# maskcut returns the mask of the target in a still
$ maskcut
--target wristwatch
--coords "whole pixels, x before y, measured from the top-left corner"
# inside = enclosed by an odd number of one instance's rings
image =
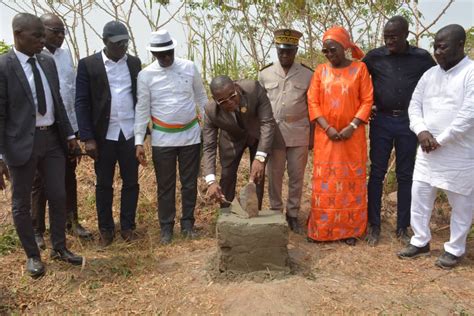
[[[358,125],[352,122],[348,123],[353,127],[354,130],[358,128]]]
[[[265,159],[266,160],[264,156],[256,155],[254,159],[262,163],[265,163]]]

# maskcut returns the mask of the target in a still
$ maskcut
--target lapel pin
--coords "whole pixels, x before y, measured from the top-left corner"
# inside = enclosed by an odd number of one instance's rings
[[[242,113],[246,113],[247,111],[247,107],[241,107],[240,110]]]

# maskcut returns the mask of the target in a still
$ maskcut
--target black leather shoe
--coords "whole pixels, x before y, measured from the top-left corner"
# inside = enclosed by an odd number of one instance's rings
[[[137,239],[138,236],[136,234],[132,229],[128,229],[126,230],[122,230],[120,233],[121,237],[127,242],[131,242]]]
[[[114,232],[112,231],[101,231],[100,234],[100,243],[99,243],[101,247],[106,247],[110,245],[113,242],[114,238]]]
[[[36,233],[34,235],[36,243],[39,249],[44,250],[46,249],[46,246],[45,241],[42,234]]]
[[[397,239],[401,242],[406,246],[407,246],[411,243],[410,242],[411,237],[409,236],[407,228],[400,228],[399,230],[398,228],[396,235],[397,235]]]
[[[38,278],[45,274],[45,265],[42,263],[41,258],[37,257],[32,257],[27,259],[26,265],[26,269],[29,275],[33,278]]]
[[[186,228],[181,231],[183,238],[188,239],[194,239],[198,238],[199,235],[198,234],[193,228]]]
[[[370,226],[369,229],[366,239],[369,246],[374,247],[379,243],[380,237],[380,227],[376,226]]]
[[[66,248],[55,250],[53,249],[51,252],[51,259],[63,261],[69,263],[73,265],[82,265],[83,259],[83,257],[76,255],[70,251]]]
[[[425,256],[429,255],[430,251],[430,245],[429,243],[423,247],[417,247],[411,244],[410,244],[405,248],[403,249],[397,254],[399,258],[404,259],[411,258],[415,258],[421,256]]]
[[[461,261],[461,257],[456,256],[446,251],[436,260],[435,265],[441,268],[446,269],[450,269],[454,267]]]
[[[166,230],[161,230],[160,237],[160,244],[165,245],[169,244],[171,243],[173,234],[171,230],[165,229]]]
[[[82,239],[87,240],[92,240],[93,238],[93,236],[91,232],[84,228],[81,224],[77,223],[73,223],[69,228],[68,226],[68,233],[74,236],[76,236]]]
[[[303,234],[303,230],[300,226],[298,222],[297,217],[294,217],[286,215],[286,219],[290,230],[297,234]]]

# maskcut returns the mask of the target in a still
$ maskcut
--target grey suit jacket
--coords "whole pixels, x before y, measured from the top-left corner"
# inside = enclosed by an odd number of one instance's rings
[[[0,56],[0,154],[4,155],[4,159],[8,165],[15,166],[20,166],[26,163],[30,159],[33,149],[33,145],[36,128],[36,109],[31,90],[23,69],[13,50]],[[36,55],[38,62],[43,70],[48,81],[54,102],[55,122],[58,128],[62,147],[67,153],[67,137],[75,134],[72,129],[59,92],[59,81],[56,66],[53,58],[42,53]]]
[[[232,113],[230,113],[222,109],[212,100],[206,105],[203,132],[203,175],[216,174],[216,156],[217,144],[219,144],[219,152],[221,167],[229,166],[237,154],[251,142],[258,142],[257,150],[270,154],[273,148],[285,148],[285,144],[282,136],[276,124],[273,114],[270,102],[264,89],[257,81],[251,80],[239,80],[235,82],[241,87],[241,97],[240,112],[243,120],[244,130],[238,125]]]

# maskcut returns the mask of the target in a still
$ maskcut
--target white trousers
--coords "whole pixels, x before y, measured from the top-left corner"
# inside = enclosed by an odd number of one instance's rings
[[[469,195],[463,195],[446,190],[444,190],[447,196],[452,209],[450,221],[450,240],[444,244],[445,251],[457,256],[462,256],[465,252],[466,241],[472,224],[474,209],[474,191]],[[417,247],[422,247],[429,243],[431,236],[429,224],[438,188],[432,186],[428,183],[414,180],[412,187],[411,216],[411,225],[414,235],[411,239],[410,243]]]

